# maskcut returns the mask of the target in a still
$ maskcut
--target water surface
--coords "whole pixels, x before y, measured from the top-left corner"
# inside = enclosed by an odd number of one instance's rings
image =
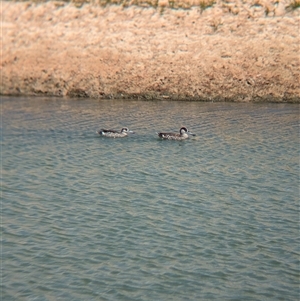
[[[1,138],[2,146],[2,255],[2,300],[224,300],[297,300],[299,296],[299,106],[294,104],[228,104],[161,101],[148,102],[117,100],[68,100],[48,98],[2,98]],[[160,141],[156,135],[156,131],[178,131],[183,124],[198,136],[186,141]],[[120,129],[125,125],[137,133],[121,140],[99,137],[95,132],[102,127]]]

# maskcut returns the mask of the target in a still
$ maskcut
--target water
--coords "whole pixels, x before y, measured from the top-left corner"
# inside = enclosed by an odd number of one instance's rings
[[[2,98],[2,200],[1,204],[2,230],[2,258],[1,300],[235,300],[299,300],[299,104],[227,104],[161,101],[157,102],[98,100],[70,100],[39,98]],[[159,141],[156,136],[155,131],[178,131],[182,124],[198,135],[186,141]],[[103,127],[119,129],[125,125],[137,133],[121,140],[98,137],[94,132]]]

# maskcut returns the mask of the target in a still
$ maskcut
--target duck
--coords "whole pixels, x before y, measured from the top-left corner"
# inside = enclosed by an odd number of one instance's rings
[[[111,138],[120,138],[127,137],[128,135],[128,133],[133,133],[135,132],[131,131],[126,127],[123,127],[120,132],[116,131],[117,130],[112,130],[102,129],[96,132],[99,134],[99,135]]]
[[[160,138],[168,140],[183,140],[189,138],[189,135],[193,136],[197,136],[189,131],[186,127],[181,127],[179,131],[179,133],[165,132],[161,132],[157,133]]]

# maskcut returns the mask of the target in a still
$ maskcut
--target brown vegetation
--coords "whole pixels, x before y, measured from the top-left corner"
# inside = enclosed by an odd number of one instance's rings
[[[300,101],[299,23],[299,1],[278,1],[257,0],[249,1],[177,0],[99,0],[88,1],[73,0],[72,3],[58,2],[1,2],[1,45],[2,49],[0,94],[71,96],[69,97],[122,98],[132,97],[150,99],[159,98],[184,99],[210,101]]]

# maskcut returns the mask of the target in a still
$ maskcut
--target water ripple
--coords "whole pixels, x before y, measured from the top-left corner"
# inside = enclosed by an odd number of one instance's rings
[[[298,213],[299,191],[299,106],[290,104],[216,104],[210,103],[117,101],[3,98],[2,107],[2,210],[2,300],[263,300],[296,300],[299,295],[299,224]],[[160,141],[156,135],[157,131],[178,131],[183,124],[198,135],[187,141]],[[98,128],[105,127],[120,129],[125,125],[137,133],[125,139],[106,139],[94,134]]]

